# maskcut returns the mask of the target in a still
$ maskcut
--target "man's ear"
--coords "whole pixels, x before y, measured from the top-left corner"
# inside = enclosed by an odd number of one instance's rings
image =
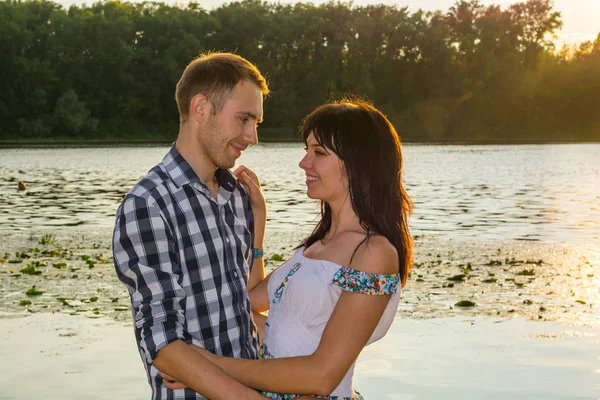
[[[199,123],[204,122],[209,113],[212,112],[211,105],[205,95],[201,94],[196,94],[192,99],[190,103],[190,107],[189,112],[190,118],[192,118]]]

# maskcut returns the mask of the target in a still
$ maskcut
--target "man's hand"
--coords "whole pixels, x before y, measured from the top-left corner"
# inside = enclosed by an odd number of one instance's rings
[[[172,390],[183,389],[188,387],[181,383],[176,381],[175,379],[170,376],[159,371],[159,375],[163,378],[163,382],[166,387]],[[309,395],[305,395],[298,398],[296,399],[299,400],[312,400],[316,398],[314,397]]]

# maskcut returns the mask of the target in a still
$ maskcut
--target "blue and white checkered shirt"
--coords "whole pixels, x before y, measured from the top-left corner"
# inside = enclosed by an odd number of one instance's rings
[[[178,339],[201,346],[216,354],[240,358],[258,358],[258,346],[256,328],[251,318],[251,310],[247,290],[247,280],[252,261],[253,217],[247,194],[229,170],[217,170],[215,175],[220,185],[217,200],[213,200],[207,187],[173,146],[165,158],[134,186],[124,199],[117,212],[113,243],[114,261],[118,277],[129,290],[136,337],[152,390],[152,399],[205,399],[190,389],[171,391],[165,387],[152,362],[162,347]]]

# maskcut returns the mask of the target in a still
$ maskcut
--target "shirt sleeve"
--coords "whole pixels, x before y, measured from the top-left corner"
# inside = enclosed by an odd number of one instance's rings
[[[335,273],[332,279],[332,283],[339,286],[342,290],[372,295],[389,295],[397,292],[400,279],[400,274],[374,274],[361,271],[345,266],[343,266]]]
[[[249,252],[247,259],[250,273],[253,269],[254,257],[254,247],[255,231],[254,216],[252,207],[247,193],[243,187],[239,189],[242,193],[242,200],[244,203],[245,216],[247,223],[248,229],[250,233]]]
[[[183,338],[184,315],[186,294],[181,285],[181,271],[176,249],[176,243],[170,229],[158,207],[147,199],[133,196],[125,199],[118,211],[113,239],[113,252],[115,266],[118,278],[124,283],[130,294],[136,335],[142,356],[148,364],[152,363],[161,348],[174,341]]]

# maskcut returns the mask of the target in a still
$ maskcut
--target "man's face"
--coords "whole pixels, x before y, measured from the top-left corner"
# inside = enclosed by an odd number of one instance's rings
[[[232,168],[236,161],[247,147],[258,143],[257,128],[263,117],[263,96],[258,86],[250,82],[240,81],[234,88],[230,96],[220,111],[215,115],[210,111],[206,121],[206,128],[198,137],[200,144],[208,158],[217,168],[226,169]]]

